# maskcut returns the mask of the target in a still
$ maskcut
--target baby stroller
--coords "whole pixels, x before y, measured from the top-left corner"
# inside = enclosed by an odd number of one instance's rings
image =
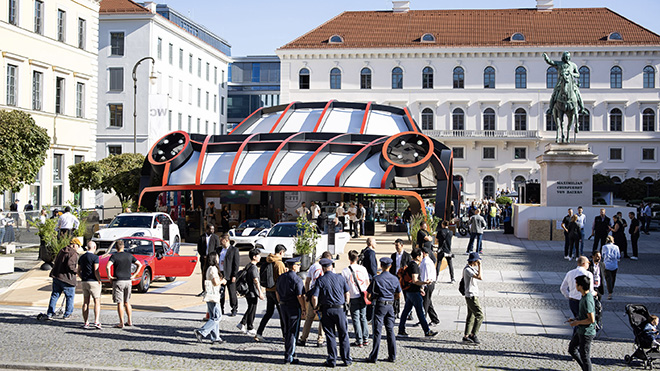
[[[629,322],[635,337],[635,347],[637,348],[632,355],[625,355],[624,360],[628,365],[636,358],[641,360],[645,368],[653,369],[653,360],[660,358],[660,353],[658,349],[658,343],[653,341],[651,337],[645,333],[644,328],[650,321],[650,315],[646,307],[641,304],[628,304],[626,307],[626,313],[629,319]]]

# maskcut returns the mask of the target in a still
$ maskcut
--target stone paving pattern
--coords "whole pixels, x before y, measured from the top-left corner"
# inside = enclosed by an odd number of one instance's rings
[[[566,300],[557,290],[565,273],[576,265],[563,259],[563,243],[521,240],[495,232],[486,232],[484,244],[484,261],[485,279],[480,285],[486,317],[480,336],[482,344],[476,347],[460,343],[465,315],[465,304],[456,287],[449,283],[448,270],[442,272],[434,296],[434,302],[443,322],[435,328],[441,332],[434,339],[425,339],[420,328],[409,322],[411,338],[398,340],[398,363],[380,362],[376,365],[356,362],[352,367],[362,369],[468,370],[479,369],[506,370],[576,370],[578,365],[566,354],[571,330],[563,323],[570,314]],[[102,330],[82,330],[80,309],[76,309],[72,319],[38,322],[33,316],[45,308],[0,306],[0,332],[4,341],[0,343],[1,365],[32,363],[64,365],[81,365],[151,369],[275,370],[283,367],[283,346],[277,320],[272,318],[265,332],[267,343],[256,343],[235,328],[241,317],[223,317],[221,331],[226,343],[221,345],[197,344],[191,330],[201,326],[205,304],[171,312],[135,312],[135,327],[122,330],[110,328],[116,320],[115,311],[103,311],[102,320],[107,326]],[[595,370],[618,370],[631,369],[623,363],[623,356],[633,351],[632,334],[623,311],[625,303],[644,303],[652,313],[660,313],[660,277],[657,273],[658,256],[656,234],[640,239],[640,261],[621,260],[614,300],[604,302],[604,328],[591,349]],[[325,359],[326,349],[308,345],[297,352],[302,365],[286,367],[293,369],[309,369],[320,366]],[[458,275],[464,264],[467,238],[454,238],[455,269]],[[379,242],[378,257],[389,255],[393,249],[391,242],[397,235],[377,236]],[[352,356],[357,361],[367,357],[369,348],[351,348]],[[259,323],[266,304],[260,301],[255,326]],[[384,341],[380,353],[381,361],[388,356]],[[350,243],[352,248],[359,248],[364,244],[362,239]],[[239,314],[245,310],[245,299],[240,299]],[[314,325],[308,344],[316,339]],[[152,295],[168,295],[166,291]],[[638,362],[632,365],[641,370]]]

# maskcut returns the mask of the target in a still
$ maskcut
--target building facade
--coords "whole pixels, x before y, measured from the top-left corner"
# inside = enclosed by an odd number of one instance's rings
[[[580,115],[577,142],[589,143],[591,151],[599,156],[593,170],[613,177],[617,182],[634,176],[649,181],[660,178],[658,119],[660,104],[657,72],[660,65],[660,36],[605,8],[564,9],[552,7],[552,1],[537,2],[537,8],[496,10],[409,10],[408,2],[396,1],[393,11],[345,12],[277,50],[281,63],[281,102],[332,100],[364,102],[368,101],[406,107],[423,132],[453,148],[454,174],[462,179],[464,196],[469,199],[495,196],[498,189],[516,189],[517,184],[541,180],[536,158],[557,135],[547,113],[558,70],[544,61],[544,51],[554,61],[560,60],[564,51],[569,51],[580,73],[581,93],[587,114]]]
[[[100,0],[59,0],[51,1],[29,0],[1,0],[0,4],[1,76],[5,87],[0,95],[0,110],[20,110],[30,114],[38,125],[46,129],[52,141],[44,164],[35,183],[25,187],[17,194],[7,192],[0,197],[2,202],[1,208],[6,210],[13,200],[20,199],[20,209],[30,199],[36,209],[46,205],[59,206],[69,202],[86,207],[94,207],[94,193],[85,191],[78,195],[70,191],[68,175],[68,166],[84,161],[96,160],[96,139],[98,52],[98,17]]]
[[[275,106],[280,104],[280,61],[278,57],[274,56],[258,56],[234,57],[229,70],[229,79],[228,104],[227,109],[228,115],[227,119],[228,131],[232,130],[235,126],[256,110],[263,107]]]
[[[137,153],[147,153],[154,142],[168,132],[178,130],[194,133],[219,134],[226,132],[227,73],[230,60],[230,45],[226,41],[165,5],[147,2],[141,5],[127,0],[105,0],[101,3],[99,27],[99,89],[101,93],[98,106],[97,158],[103,158],[112,154],[133,152],[135,145]],[[137,94],[133,88],[134,79],[132,73],[134,69],[137,82]],[[147,59],[135,67],[143,57],[152,57],[155,63]]]

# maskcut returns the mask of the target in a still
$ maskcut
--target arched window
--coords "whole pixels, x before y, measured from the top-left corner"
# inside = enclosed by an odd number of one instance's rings
[[[341,71],[340,69],[335,67],[330,72],[330,89],[341,89]]]
[[[527,81],[527,72],[525,68],[526,67],[520,66],[516,68],[515,73],[515,88],[520,89],[526,89]]]
[[[484,198],[490,198],[495,196],[495,181],[493,177],[489,175],[488,175],[483,178],[483,194]]]
[[[432,34],[428,33],[425,33],[421,38],[421,42],[431,42],[429,43],[435,42],[435,38]]]
[[[622,112],[619,108],[615,108],[610,111],[610,131],[622,131]]]
[[[493,67],[489,66],[484,69],[484,88],[490,89],[494,89],[495,87],[495,70]]]
[[[423,70],[422,75],[422,88],[425,89],[433,89],[433,82],[434,72],[433,68],[429,67],[425,67]]]
[[[392,69],[392,89],[402,89],[403,87],[403,71],[400,67],[396,67]]]
[[[483,115],[483,130],[487,131],[491,131],[496,130],[495,117],[495,112],[492,108],[488,108],[484,110]]]
[[[515,110],[514,119],[514,129],[517,130],[527,130],[527,127],[526,122],[527,116],[526,112],[523,108],[519,108]]]
[[[655,131],[655,112],[650,108],[648,108],[643,111],[642,118],[642,130],[645,131]]]
[[[618,176],[615,176],[611,177],[611,179],[612,180],[614,184],[621,184],[622,182],[621,178],[618,177]]]
[[[646,176],[648,177],[643,178],[643,181],[648,185],[650,185],[654,183],[654,181],[652,177]]]
[[[455,67],[453,71],[453,88],[457,89],[461,89],[464,88],[464,69],[461,67]]]
[[[552,113],[549,111],[551,110],[547,110],[545,115],[546,119],[546,131],[556,131],[557,129],[556,123],[552,118]]]
[[[516,176],[514,180],[514,191],[518,192],[520,186],[525,184],[526,183],[526,179],[523,176],[519,175],[520,176]]]
[[[546,88],[550,89],[554,89],[555,85],[556,87],[558,77],[557,68],[553,66],[551,66],[547,69],[546,74]]]
[[[585,110],[585,113],[580,113],[578,116],[578,130],[581,131],[590,131],[590,114],[588,110]]]
[[[330,37],[329,42],[330,43],[343,43],[343,41],[344,41],[342,37],[338,35],[334,35]]]
[[[422,112],[421,114],[422,130],[433,130],[433,126],[434,116],[433,110],[429,108],[425,108]]]
[[[646,88],[655,88],[655,71],[654,67],[650,66],[646,66],[643,70],[643,87]]]
[[[517,32],[512,35],[510,39],[512,41],[519,41],[517,42],[525,41],[525,36],[521,33]]]
[[[623,40],[622,35],[618,32],[613,32],[608,35],[608,41],[621,41]]]
[[[461,108],[457,108],[453,110],[452,115],[452,129],[455,130],[465,130],[464,119],[464,112]]]
[[[371,83],[372,73],[370,69],[365,67],[361,70],[360,75],[360,88],[363,89],[371,89]]]
[[[590,70],[587,66],[583,66],[579,68],[579,73],[580,75],[579,80],[580,88],[582,89],[586,89],[590,88]]]
[[[615,66],[611,68],[610,75],[610,84],[611,88],[622,88],[622,70],[619,66]]]
[[[310,73],[309,69],[305,68],[304,68],[299,71],[299,89],[309,89],[310,87]]]

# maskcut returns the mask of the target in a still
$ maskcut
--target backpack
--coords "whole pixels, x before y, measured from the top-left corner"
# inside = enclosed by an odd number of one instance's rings
[[[362,208],[359,207],[357,208],[356,217],[358,220],[362,218],[363,216]]]
[[[463,277],[459,283],[458,289],[459,293],[463,296],[465,296],[466,291],[465,290],[465,281]]]
[[[397,273],[402,291],[405,291],[409,289],[413,285],[412,281],[412,277],[408,272],[406,268],[408,267],[400,267]]]
[[[261,265],[259,272],[261,286],[269,289],[275,287],[274,272],[274,263],[265,262],[265,263]]]
[[[237,293],[244,296],[248,293],[249,289],[249,284],[248,286],[247,278],[248,268],[249,264],[238,272],[236,276],[236,287]]]

